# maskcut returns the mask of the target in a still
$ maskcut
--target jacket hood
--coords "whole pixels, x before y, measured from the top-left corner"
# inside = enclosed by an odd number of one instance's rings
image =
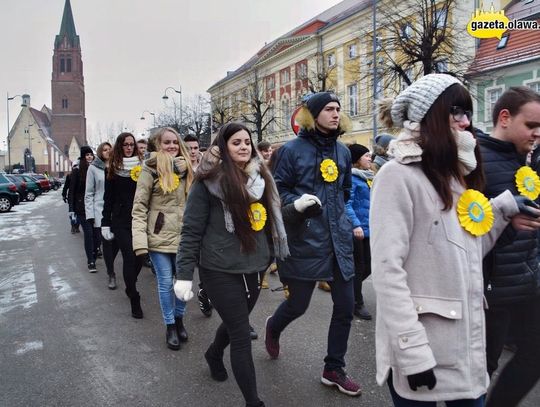
[[[106,165],[104,161],[102,160],[96,155],[94,159],[91,164],[92,165],[102,170],[104,170],[106,167]]]
[[[317,129],[311,130],[301,129],[299,133],[298,132],[298,137],[304,138],[310,140],[318,146],[326,146],[335,144],[339,135],[339,131],[335,131],[330,134],[321,134]]]
[[[352,168],[352,175],[355,176],[356,176],[366,181],[371,180],[373,179],[374,175],[373,171],[369,170],[363,170],[356,168]]]

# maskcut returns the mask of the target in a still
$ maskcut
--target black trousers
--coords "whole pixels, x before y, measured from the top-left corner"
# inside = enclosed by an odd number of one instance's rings
[[[341,272],[336,264],[334,269],[333,280],[328,282],[331,287],[331,293],[333,304],[333,310],[328,334],[327,355],[324,360],[326,370],[337,370],[345,367],[345,358],[353,313],[354,294],[353,289],[353,278],[346,282],[342,276]],[[288,279],[282,279],[283,283],[287,285],[289,290],[289,297],[277,309],[274,313],[271,320],[271,329],[276,333],[280,333],[293,321],[305,313],[309,305],[317,281],[311,281]]]
[[[361,240],[354,239],[354,260],[355,266],[354,289],[354,294],[355,308],[359,308],[364,305],[364,301],[362,293],[362,283],[371,273],[371,264],[370,241],[368,237]]]
[[[108,241],[102,238],[103,256],[107,271],[107,274],[111,277],[115,277],[114,266],[114,262],[117,255],[119,251],[119,246],[116,239]]]
[[[232,369],[237,383],[248,405],[257,405],[260,401],[258,397],[255,370],[253,361],[250,334],[249,314],[256,304],[260,291],[260,280],[264,270],[250,274],[233,274],[208,270],[200,267],[199,272],[201,281],[215,309],[223,321],[217,329],[213,343],[215,351],[222,357],[225,348],[230,344],[230,356]]]
[[[136,288],[136,284],[138,276],[142,268],[143,260],[143,256],[135,256],[132,244],[132,233],[130,228],[115,228],[114,231],[115,239],[122,254],[123,262],[123,276],[126,287],[126,293],[129,298],[136,297],[139,295]]]
[[[517,406],[519,403],[534,386],[540,377],[540,296],[535,299],[524,303],[505,305],[495,305],[486,310],[486,318],[487,356],[488,372],[491,376],[498,367],[498,361],[503,349],[510,327],[514,330],[512,334],[513,340],[517,346],[517,350],[510,361],[503,368],[497,381],[489,393],[486,407],[508,407]]]

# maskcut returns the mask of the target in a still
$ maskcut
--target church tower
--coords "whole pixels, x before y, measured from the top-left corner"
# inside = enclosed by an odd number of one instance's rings
[[[78,156],[78,147],[87,144],[86,133],[85,102],[83,67],[79,37],[76,32],[70,1],[66,0],[59,34],[55,37],[53,60],[52,79],[51,83],[52,89],[52,116],[51,121],[52,137],[59,148],[73,160]]]

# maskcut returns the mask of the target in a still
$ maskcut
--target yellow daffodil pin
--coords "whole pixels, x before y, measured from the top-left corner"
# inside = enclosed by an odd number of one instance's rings
[[[137,182],[138,179],[142,170],[142,168],[140,165],[136,165],[138,166],[133,167],[130,172],[130,176],[133,181]]]
[[[468,232],[475,236],[481,236],[490,231],[493,225],[494,217],[492,207],[488,199],[480,192],[473,189],[467,189],[460,197],[457,204],[457,212],[460,224]]]
[[[320,163],[320,168],[324,181],[329,182],[334,182],[338,177],[339,173],[338,168],[335,162],[331,159],[325,159]]]
[[[259,202],[255,202],[250,205],[250,212],[249,216],[251,225],[251,228],[255,231],[259,231],[263,229],[265,225],[267,218],[267,212],[265,207]]]
[[[520,194],[532,200],[536,200],[540,194],[540,179],[536,172],[531,168],[527,166],[523,166],[515,173],[515,179],[517,188]]]

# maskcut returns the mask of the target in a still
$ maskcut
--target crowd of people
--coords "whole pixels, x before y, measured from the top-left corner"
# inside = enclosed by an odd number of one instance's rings
[[[380,102],[380,119],[397,134],[378,135],[372,151],[362,144],[343,145],[338,138],[351,128],[337,95],[323,91],[306,97],[295,119],[301,129],[297,136],[275,150],[267,141],[254,145],[250,129],[238,121],[222,125],[210,149],[202,153],[196,136],[181,137],[173,128],[160,128],[144,143],[129,133],[120,134],[113,145],[104,142],[94,151],[83,145],[79,162],[74,167],[63,194],[68,203],[73,234],[82,226],[88,272],[96,272],[96,258],[104,256],[110,290],[117,287],[113,260],[121,251],[125,289],[133,318],[144,318],[136,280],[147,255],[155,272],[167,347],[177,351],[189,337],[184,322],[186,303],[194,296],[192,279],[197,271],[200,282],[197,295],[201,311],[209,317],[215,308],[222,321],[203,356],[215,381],[228,380],[223,354],[229,346],[232,371],[247,406],[265,406],[258,393],[251,341],[255,335],[248,320],[265,282],[265,272],[276,269],[288,295],[266,321],[264,342],[270,359],[280,357],[280,339],[308,309],[316,284],[327,283],[333,304],[321,381],[349,396],[361,395],[360,385],[344,370],[353,316],[370,321],[375,312],[377,383],[388,386],[394,406],[435,406],[438,401],[454,407],[517,406],[540,378],[540,290],[538,248],[540,180],[535,172],[536,154],[528,167],[526,159],[540,139],[540,95],[525,87],[508,88],[493,107],[493,132],[487,135],[472,126],[472,95],[453,74],[428,74],[413,83],[394,98]],[[488,394],[488,387],[505,344],[514,346],[515,353]],[[369,310],[362,296],[363,281],[371,275],[376,295],[376,310]]]

